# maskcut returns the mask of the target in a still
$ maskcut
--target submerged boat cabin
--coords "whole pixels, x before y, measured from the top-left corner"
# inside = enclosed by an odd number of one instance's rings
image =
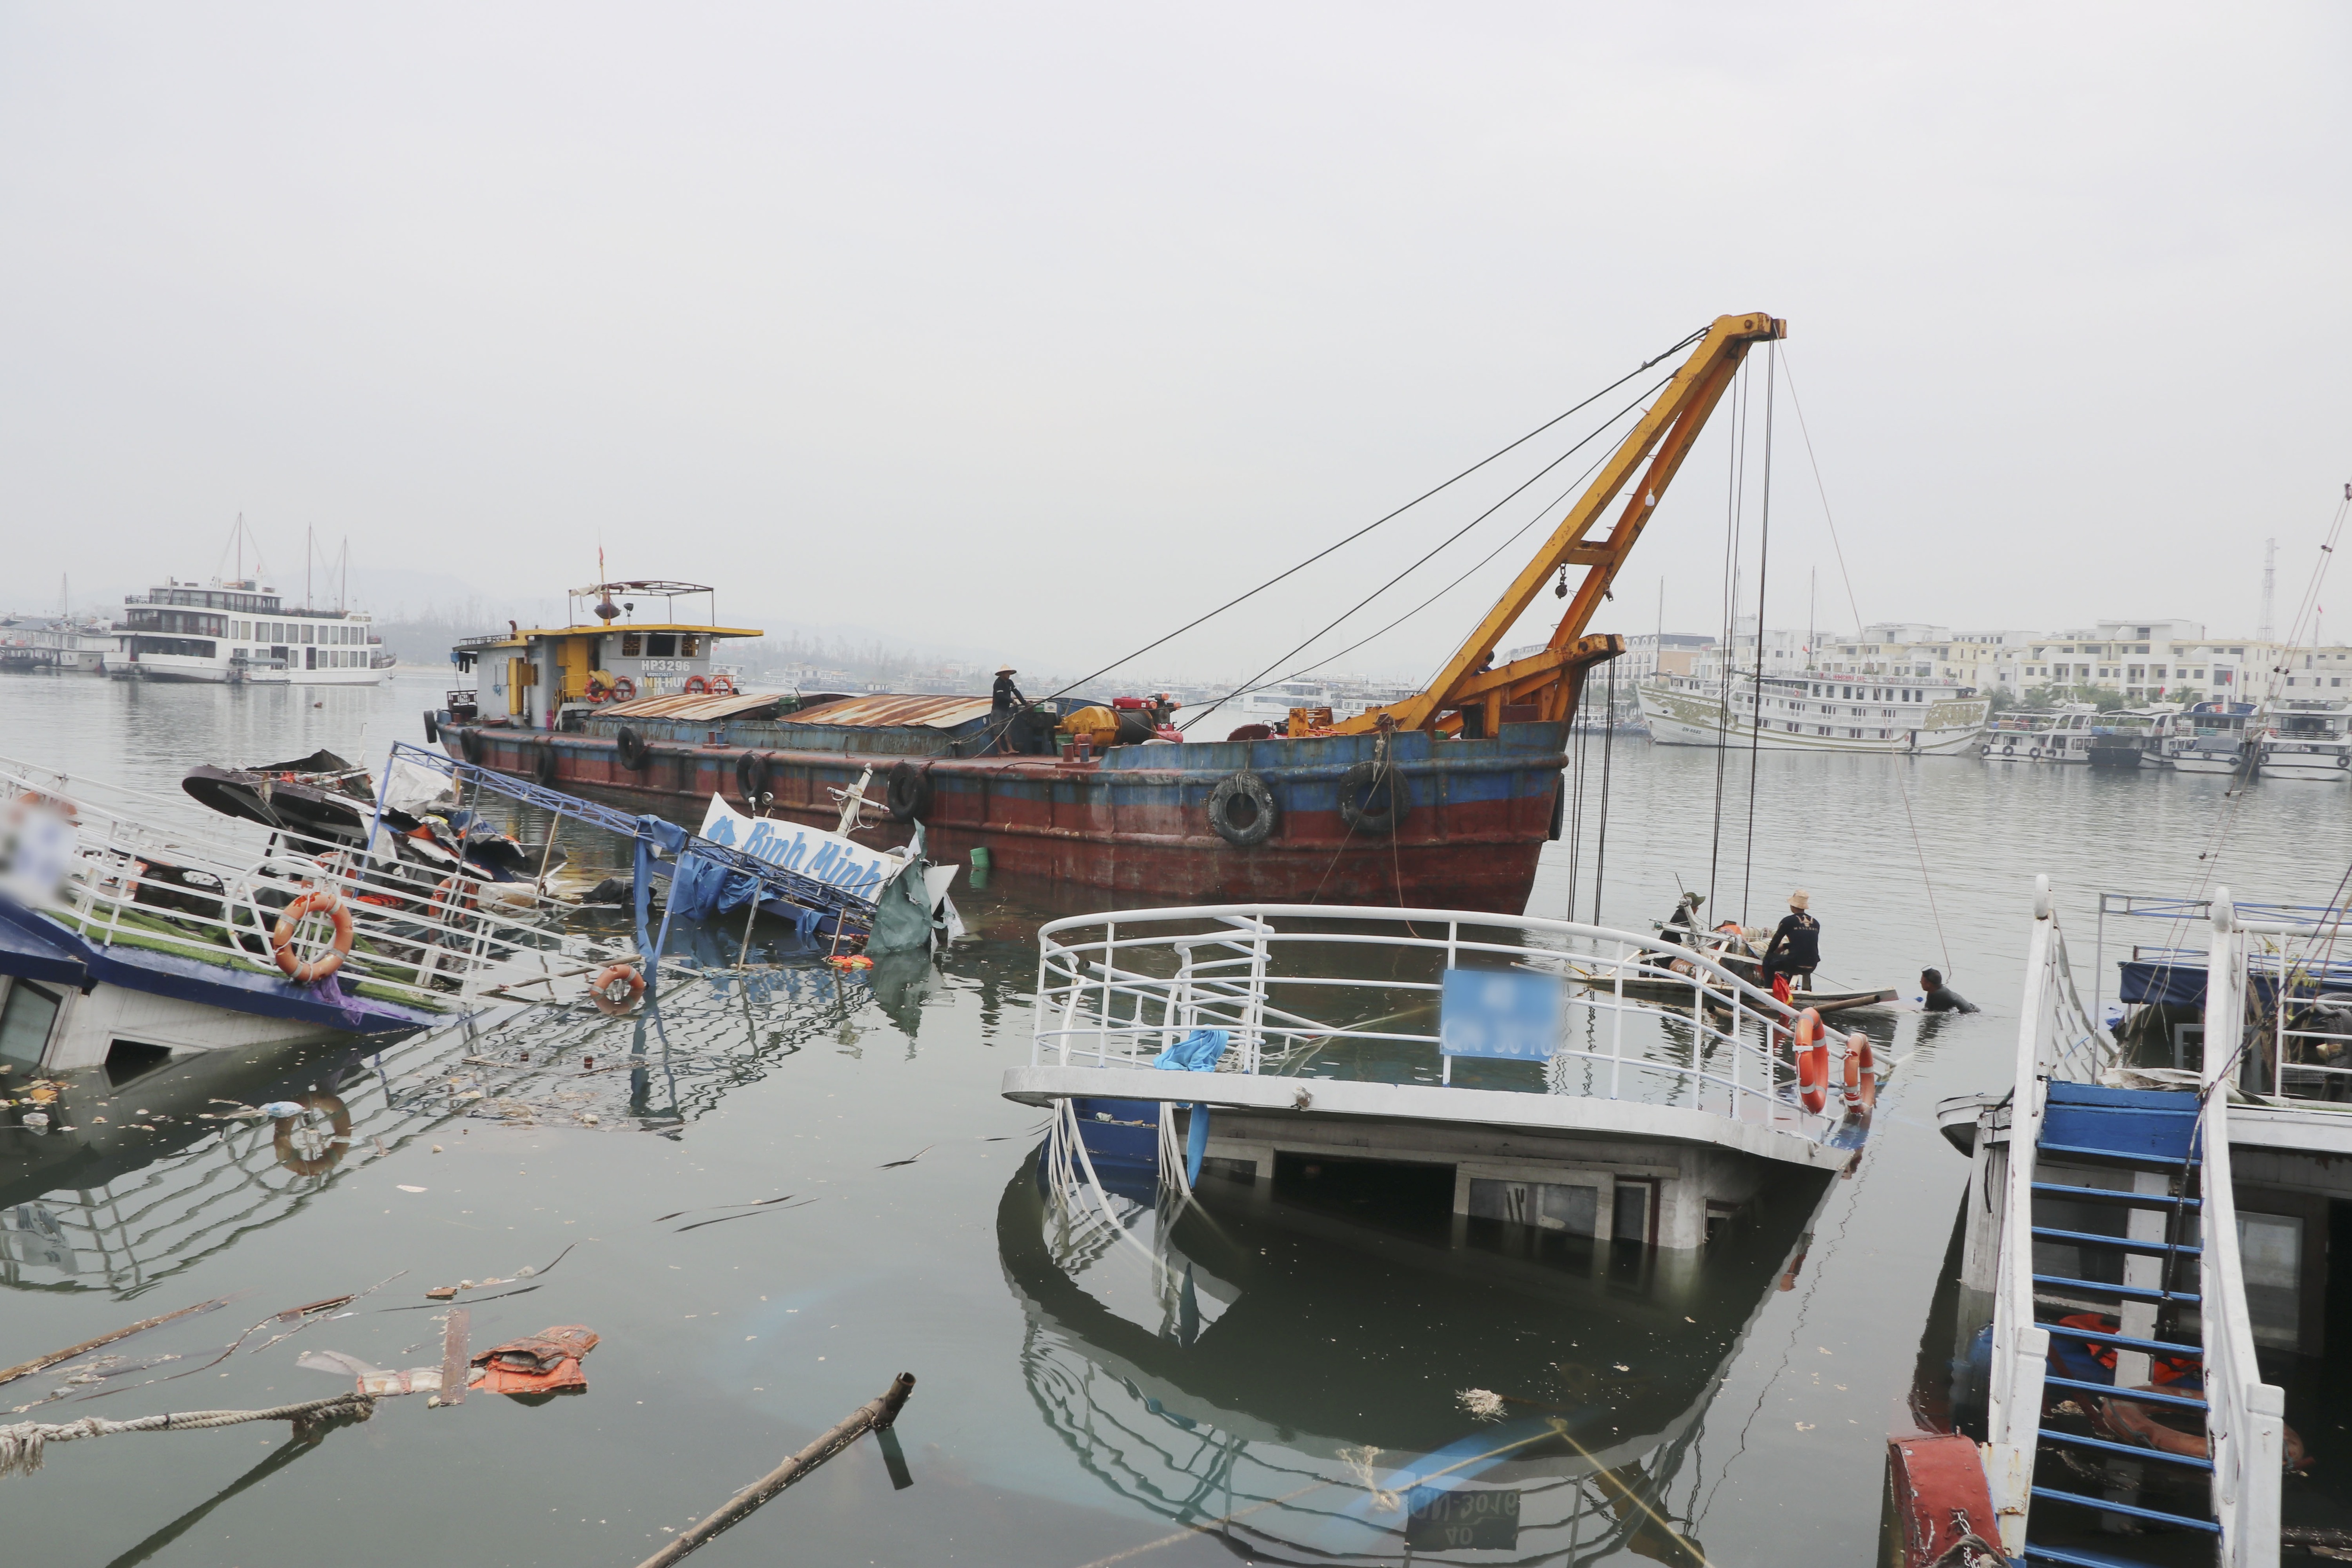
[[[510,621],[509,632],[466,638],[453,647],[450,659],[461,681],[470,676],[472,686],[456,686],[447,693],[451,715],[462,721],[504,720],[528,728],[576,728],[601,705],[648,696],[734,690],[734,680],[713,661],[721,639],[759,637],[761,630],[715,624],[715,589],[706,585],[656,580],[604,583],[569,592],[565,626],[526,629]],[[681,616],[677,599],[706,597],[703,620]],[[642,608],[649,619],[635,619]]]

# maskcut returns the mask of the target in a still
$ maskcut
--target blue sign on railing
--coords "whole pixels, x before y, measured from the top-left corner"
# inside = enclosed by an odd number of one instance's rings
[[[1469,970],[1452,968],[1444,970],[1441,997],[1440,1049],[1446,1056],[1542,1060],[1553,1056],[1560,1033],[1562,983],[1553,976],[1515,970]]]

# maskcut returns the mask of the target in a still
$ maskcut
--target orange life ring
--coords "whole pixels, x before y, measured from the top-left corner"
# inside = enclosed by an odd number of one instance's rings
[[[730,676],[722,673],[709,676],[707,685],[707,689],[713,694],[732,696],[738,694],[737,688]]]
[[[335,973],[342,965],[353,944],[352,917],[333,888],[312,885],[298,895],[280,914],[270,937],[273,959],[283,973],[299,984],[313,984]],[[304,960],[297,956],[292,946],[299,927],[311,915],[322,913],[331,918],[333,932],[331,947],[320,956]]]
[[[273,1123],[273,1152],[278,1164],[298,1175],[323,1174],[339,1163],[349,1146],[352,1121],[345,1102],[339,1096],[314,1091],[300,1098],[299,1104],[329,1114],[332,1131],[324,1152],[312,1157],[297,1153],[293,1140],[297,1119],[290,1117],[276,1118]]]
[[[1821,1113],[1826,1103],[1829,1077],[1828,1047],[1822,1038],[1822,1026],[1818,1011],[1808,1006],[1795,1019],[1792,1045],[1801,1101],[1809,1112]]]
[[[445,910],[450,914],[460,914],[476,910],[479,904],[478,881],[459,872],[454,872],[436,885],[428,903],[428,918],[437,924],[446,920]]]
[[[1876,1085],[1873,1048],[1868,1036],[1859,1030],[1849,1034],[1845,1043],[1843,1078],[1844,1097],[1849,1103],[1867,1108],[1874,1103]]]
[[[625,677],[615,679],[612,690],[612,699],[615,701],[625,701],[633,700],[637,693],[633,679]]]
[[[709,682],[701,675],[691,675],[686,679],[682,689],[685,693],[700,694],[708,693],[709,689]]]
[[[589,995],[595,1006],[608,1016],[616,1016],[632,1010],[637,1005],[645,990],[645,981],[636,969],[625,963],[614,963],[592,975],[589,981]]]

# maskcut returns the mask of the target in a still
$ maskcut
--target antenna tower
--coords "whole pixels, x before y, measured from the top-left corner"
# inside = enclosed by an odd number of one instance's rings
[[[2262,583],[2260,615],[2257,631],[2257,639],[2264,644],[2273,640],[2274,627],[2275,560],[2277,539],[2273,537],[2265,541],[2265,554]]]

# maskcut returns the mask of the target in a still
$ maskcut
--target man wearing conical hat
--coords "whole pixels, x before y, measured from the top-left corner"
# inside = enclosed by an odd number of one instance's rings
[[[1769,943],[1760,967],[1762,979],[1768,986],[1776,974],[1789,975],[1796,988],[1811,990],[1811,978],[1820,961],[1820,922],[1809,913],[1809,893],[1801,888],[1790,894],[1790,913],[1780,921]]]

